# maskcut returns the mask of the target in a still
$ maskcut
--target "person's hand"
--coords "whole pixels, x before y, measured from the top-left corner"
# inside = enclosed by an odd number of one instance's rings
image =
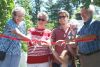
[[[48,40],[44,40],[40,41],[40,45],[49,47],[50,45],[51,47],[51,42],[49,38]]]
[[[75,45],[77,43],[73,41],[68,41],[70,42],[66,42],[66,44],[73,45]]]
[[[58,40],[57,42],[56,40],[56,45],[57,45],[61,46],[65,44],[65,40]]]
[[[42,41],[41,40],[40,45],[44,46],[48,46],[48,42],[46,41]]]
[[[53,52],[55,51],[55,46],[53,45],[49,45],[50,50]]]

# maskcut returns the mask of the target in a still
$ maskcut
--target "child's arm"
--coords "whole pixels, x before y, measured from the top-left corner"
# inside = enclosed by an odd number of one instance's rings
[[[68,56],[66,55],[67,51],[68,50],[64,50],[59,57],[58,53],[55,51],[55,50],[53,46],[50,47],[50,48],[53,54],[58,61],[63,64],[63,63],[67,63],[64,61],[67,60]]]

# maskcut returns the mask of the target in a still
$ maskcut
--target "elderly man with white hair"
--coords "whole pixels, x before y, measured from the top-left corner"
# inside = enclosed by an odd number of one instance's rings
[[[0,61],[0,67],[19,67],[19,65],[21,54],[21,44],[20,40],[16,40],[12,39],[14,37],[15,38],[27,40],[30,40],[30,38],[26,36],[26,32],[25,23],[23,20],[25,15],[25,11],[23,7],[15,7],[12,12],[12,18],[9,20],[7,22],[5,26],[4,30],[2,34],[8,36],[6,38],[2,37],[0,39],[0,52],[5,52],[6,54],[5,58],[3,60],[1,56],[3,54],[0,53],[1,60]]]
[[[99,60],[100,54],[100,37],[99,39],[100,33],[100,28],[99,30],[100,26],[100,21],[94,20],[93,19],[93,9],[84,7],[82,7],[81,11],[81,15],[84,22],[84,24],[78,33],[79,36],[84,38],[84,35],[85,37],[86,35],[85,40],[88,39],[92,39],[89,41],[84,42],[80,42],[76,43],[78,44],[79,51],[78,49],[80,56],[79,55],[81,66],[82,67],[100,67],[100,58]]]

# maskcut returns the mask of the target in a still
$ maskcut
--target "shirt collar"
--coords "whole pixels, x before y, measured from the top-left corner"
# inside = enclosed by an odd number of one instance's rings
[[[92,19],[91,17],[88,21],[84,22],[84,25],[89,25],[91,23]]]

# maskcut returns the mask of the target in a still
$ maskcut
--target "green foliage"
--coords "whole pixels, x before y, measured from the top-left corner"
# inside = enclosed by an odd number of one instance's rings
[[[84,7],[89,8],[90,3],[91,5],[91,0],[83,0],[82,4],[83,2],[83,6],[86,6]]]
[[[36,22],[37,18],[37,15],[40,10],[41,12],[41,5],[43,5],[43,1],[41,0],[31,0],[30,4],[31,10],[30,11],[30,15],[32,15],[32,19],[31,19],[33,22]],[[34,23],[34,24],[35,24],[36,23]]]
[[[31,27],[33,27],[33,24],[31,20],[29,19],[31,19],[31,15],[29,15],[25,16],[25,18],[26,26],[27,30]]]
[[[94,0],[94,4],[98,6],[100,6],[100,0]]]
[[[2,32],[4,26],[7,20],[7,19],[11,17],[11,13],[14,6],[14,4],[13,0],[0,0],[0,32]]]
[[[51,0],[47,2],[47,6],[49,6],[44,8],[46,8],[48,13],[49,13],[50,20],[54,20],[52,21],[57,20],[57,16],[59,15],[57,15],[59,10],[63,9],[68,11],[70,13],[70,17],[72,15],[74,11],[73,10],[77,8],[79,6],[80,2],[80,0],[79,1],[77,0],[57,0],[57,2],[55,3],[51,2]]]
[[[23,51],[27,52],[28,48],[28,47],[27,43],[23,42],[22,43],[22,47],[21,47]]]
[[[90,4],[93,4],[97,6],[100,6],[100,0],[94,0],[92,1],[94,2],[90,2],[93,0],[74,0],[75,1],[80,1],[84,6],[88,8]]]
[[[51,31],[54,27],[55,29],[56,24],[57,25],[56,23],[58,22],[54,21],[49,21],[47,25],[46,24],[46,28],[50,29]]]

